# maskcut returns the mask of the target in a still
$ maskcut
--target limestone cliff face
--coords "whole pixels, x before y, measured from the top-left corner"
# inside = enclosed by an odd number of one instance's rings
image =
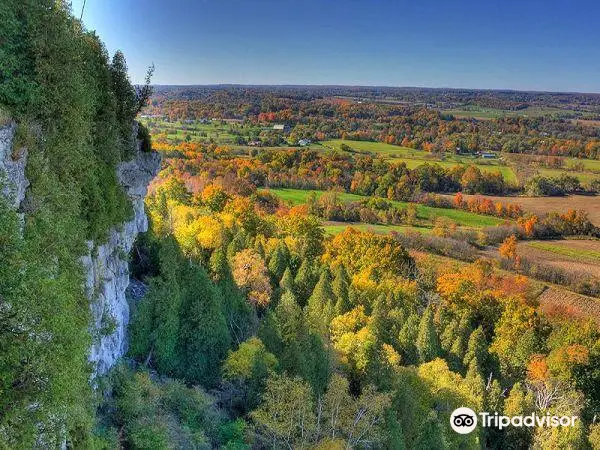
[[[90,360],[95,366],[95,375],[101,375],[107,372],[127,350],[127,328],[129,321],[129,307],[125,293],[129,283],[128,256],[138,233],[148,231],[148,221],[144,209],[144,201],[149,183],[159,171],[161,159],[158,153],[142,153],[138,142],[136,156],[130,161],[121,163],[117,169],[118,178],[133,206],[134,216],[131,220],[110,231],[110,236],[107,242],[100,245],[88,242],[89,253],[82,260],[86,276],[86,292],[91,301],[93,344],[90,353]]]
[[[92,321],[90,329],[94,339],[90,354],[90,360],[94,365],[94,375],[101,375],[107,372],[127,350],[127,326],[129,322],[129,308],[125,295],[129,283],[128,256],[138,233],[148,231],[148,221],[144,209],[144,199],[149,184],[159,171],[161,161],[158,153],[141,153],[141,143],[138,141],[135,155],[132,160],[119,164],[117,171],[118,178],[132,204],[134,215],[131,220],[111,230],[108,241],[103,243],[88,242],[88,254],[81,258],[85,276],[85,289],[91,305]],[[0,127],[0,192],[18,212],[29,184],[25,174],[27,152],[26,148],[14,149],[13,144],[16,126],[13,122]],[[137,126],[133,132],[137,135]]]
[[[25,169],[27,158],[27,148],[13,149],[13,142],[16,129],[16,124],[12,123],[0,127],[0,192],[14,208],[18,210],[25,196],[25,192],[30,183],[25,176]]]

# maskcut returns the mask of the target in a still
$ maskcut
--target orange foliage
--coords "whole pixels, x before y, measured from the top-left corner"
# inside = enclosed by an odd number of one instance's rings
[[[533,235],[535,230],[535,226],[538,222],[539,218],[535,215],[531,215],[526,218],[522,218],[518,219],[518,223],[519,227],[523,230],[524,234],[529,237]]]
[[[504,240],[502,244],[500,245],[499,250],[500,255],[505,258],[516,261],[517,257],[517,239],[515,235],[512,235]]]
[[[527,368],[527,376],[529,380],[534,381],[543,381],[547,379],[549,375],[549,371],[545,356],[540,354],[533,354]]]

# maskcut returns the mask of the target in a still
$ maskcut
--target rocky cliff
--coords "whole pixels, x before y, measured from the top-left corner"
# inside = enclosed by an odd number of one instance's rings
[[[92,317],[91,331],[94,339],[89,358],[95,368],[94,375],[105,374],[127,350],[126,332],[129,321],[129,307],[124,293],[129,284],[128,256],[138,233],[147,231],[148,223],[144,208],[144,200],[149,183],[156,175],[160,168],[160,157],[156,152],[146,153],[141,151],[141,145],[139,141],[133,160],[120,163],[117,169],[118,178],[133,206],[133,219],[111,230],[107,241],[103,243],[88,242],[88,254],[81,257],[85,278],[85,290],[90,301]],[[19,209],[29,183],[25,175],[27,152],[25,148],[13,149],[16,126],[13,122],[0,127],[0,192],[17,211]]]
[[[0,192],[17,211],[25,197],[25,192],[30,183],[25,176],[25,169],[27,158],[27,149],[23,148],[13,149],[13,142],[16,130],[16,124],[11,122],[6,125],[0,127]]]
[[[144,209],[144,201],[149,183],[156,175],[160,168],[160,157],[157,152],[143,153],[139,141],[134,159],[120,164],[117,169],[118,178],[133,206],[134,215],[132,219],[121,226],[110,231],[110,236],[107,242],[101,245],[96,245],[92,242],[88,242],[89,254],[83,257],[82,260],[86,275],[86,290],[91,302],[94,342],[90,354],[90,361],[95,365],[95,374],[100,375],[106,373],[127,350],[127,326],[129,322],[129,307],[125,293],[129,283],[128,256],[138,233],[148,231],[148,221]]]

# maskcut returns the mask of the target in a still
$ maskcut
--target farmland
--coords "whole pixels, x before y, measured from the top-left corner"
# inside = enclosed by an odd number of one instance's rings
[[[377,234],[387,234],[393,231],[398,232],[415,231],[421,233],[431,233],[431,228],[425,227],[414,227],[398,225],[373,224],[357,223],[349,223],[330,221],[328,221],[323,223],[323,228],[327,234],[334,235],[344,231],[348,226],[361,231],[365,231]]]
[[[596,225],[600,225],[600,196],[570,195],[571,196],[553,197],[527,197],[485,196],[494,201],[508,202],[518,204],[525,211],[538,215],[542,215],[552,211],[564,213],[571,209],[586,211],[591,221]],[[463,195],[467,199],[475,197],[471,195]],[[449,198],[453,196],[448,195]]]
[[[516,176],[513,170],[508,166],[503,164],[497,160],[484,160],[473,156],[453,155],[446,154],[442,159],[424,151],[379,142],[359,141],[337,140],[329,140],[321,143],[324,148],[341,151],[343,143],[358,153],[371,154],[382,157],[397,162],[405,162],[408,168],[412,169],[426,163],[437,164],[447,167],[451,167],[455,165],[473,164],[482,170],[489,171],[499,171],[507,181],[516,182]]]
[[[518,247],[519,253],[525,257],[534,259],[570,272],[581,273],[587,273],[596,277],[600,277],[600,241],[590,240],[561,240],[557,241],[528,241],[520,243]]]
[[[417,217],[429,223],[433,223],[437,217],[444,217],[451,220],[459,226],[470,227],[474,228],[497,225],[505,222],[504,220],[489,216],[482,215],[460,210],[442,208],[438,208],[416,204]],[[305,203],[309,195],[313,193],[318,197],[326,191],[305,190],[282,188],[280,189],[270,189],[269,191],[283,200],[291,203],[292,205],[296,205]],[[339,193],[339,199],[345,202],[358,201],[366,199],[369,197],[346,193]],[[409,202],[389,201],[395,206],[405,208],[408,206]]]

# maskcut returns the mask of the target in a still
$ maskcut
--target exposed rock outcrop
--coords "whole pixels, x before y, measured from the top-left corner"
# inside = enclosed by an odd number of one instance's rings
[[[95,341],[90,351],[90,360],[95,366],[94,375],[105,374],[127,350],[126,332],[129,321],[129,308],[126,296],[126,290],[129,284],[128,256],[138,233],[148,231],[148,222],[144,207],[144,200],[149,184],[159,171],[161,160],[157,152],[145,153],[141,151],[141,142],[138,141],[135,155],[132,160],[120,163],[117,169],[117,176],[133,206],[133,218],[120,226],[110,230],[108,241],[99,245],[89,240],[88,244],[88,254],[81,258],[86,278],[85,289],[91,305],[92,318],[91,331]],[[13,122],[0,127],[0,195],[4,196],[15,210],[19,210],[29,184],[25,174],[27,159],[27,148],[14,149],[14,139],[17,126]],[[132,132],[137,135],[137,125]]]
[[[90,360],[95,366],[95,375],[105,374],[127,350],[127,326],[129,322],[129,307],[126,297],[126,290],[129,284],[128,256],[138,233],[148,231],[148,221],[144,209],[144,200],[149,183],[156,175],[160,168],[160,157],[158,153],[142,153],[138,144],[137,153],[131,161],[121,163],[117,169],[117,175],[133,206],[134,218],[119,227],[111,230],[109,240],[101,245],[95,246],[93,242],[88,242],[89,252],[82,260],[86,275],[86,290],[91,302],[94,342],[90,352]]]
[[[0,192],[14,208],[18,210],[25,196],[25,191],[30,184],[25,175],[25,170],[27,159],[27,150],[25,147],[17,149],[13,148],[14,137],[17,125],[11,122],[0,128]]]

